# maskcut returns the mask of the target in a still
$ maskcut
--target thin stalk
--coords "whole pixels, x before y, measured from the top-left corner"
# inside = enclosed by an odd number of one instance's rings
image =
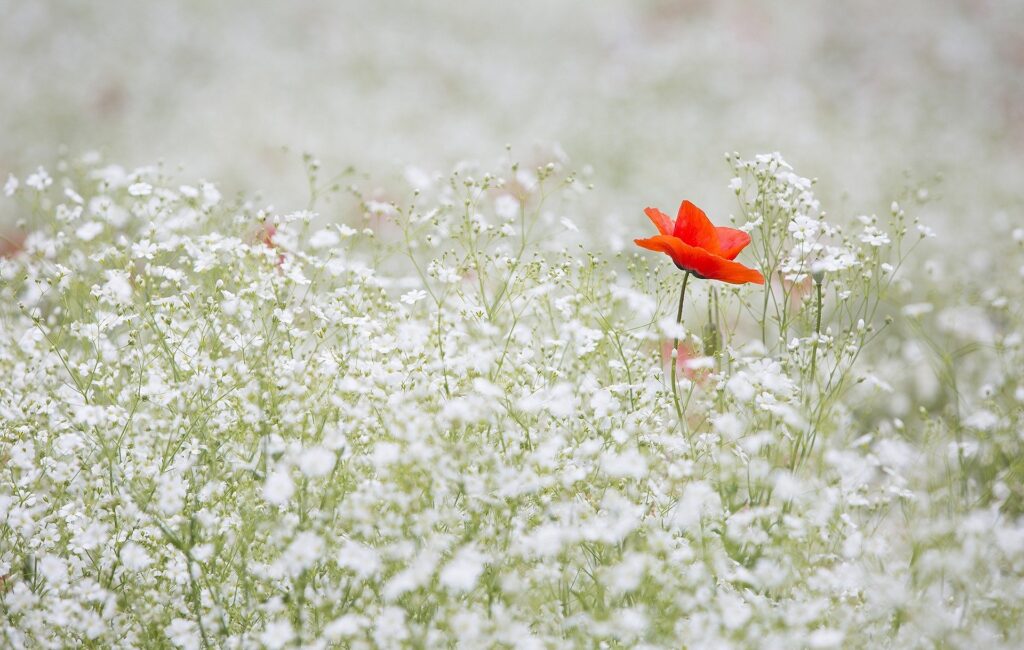
[[[805,435],[800,438],[795,446],[791,463],[791,471],[795,469],[809,455],[817,434],[817,429],[824,411],[824,403],[829,397],[817,394],[818,404],[816,408],[818,415]],[[816,311],[815,336],[812,346],[812,355],[810,367],[810,380],[816,384],[816,360],[821,328],[822,306],[822,283],[816,277],[814,281],[816,292]]]
[[[813,382],[816,377],[816,358],[821,328],[822,306],[822,283],[819,281],[815,281],[816,293],[816,313],[815,336],[812,348],[812,356],[810,368],[810,374]]]
[[[680,403],[676,378],[677,370],[679,338],[677,334],[674,338],[670,361],[671,369],[671,382],[674,404],[680,424],[684,432],[688,435],[682,408]],[[684,275],[677,312],[677,317],[676,321],[677,325],[681,325],[685,295],[690,272],[688,270]]]

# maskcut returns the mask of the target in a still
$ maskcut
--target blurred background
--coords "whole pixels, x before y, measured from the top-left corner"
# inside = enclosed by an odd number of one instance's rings
[[[62,146],[74,154],[96,149],[108,160],[130,166],[162,162],[217,181],[228,192],[262,190],[264,198],[285,210],[303,206],[308,195],[300,153],[308,150],[322,161],[325,176],[351,165],[383,184],[399,181],[408,166],[445,172],[459,159],[491,165],[512,145],[513,157],[529,164],[559,146],[577,169],[590,164],[600,213],[592,217],[617,230],[647,226],[638,209],[651,203],[671,211],[685,195],[715,213],[734,209],[723,152],[781,151],[799,173],[820,178],[819,193],[833,212],[883,211],[901,190],[918,184],[932,188],[931,221],[941,232],[1018,221],[1024,176],[1024,2],[972,0],[754,3],[733,1],[447,2],[271,2],[267,1],[77,2],[0,0],[0,174],[27,172],[56,161]]]

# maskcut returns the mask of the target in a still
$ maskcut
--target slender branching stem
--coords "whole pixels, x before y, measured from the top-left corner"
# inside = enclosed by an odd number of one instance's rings
[[[814,283],[816,290],[816,312],[815,337],[812,346],[812,355],[810,367],[810,372],[811,380],[815,382],[816,374],[816,359],[821,329],[822,305],[822,283],[816,279]]]

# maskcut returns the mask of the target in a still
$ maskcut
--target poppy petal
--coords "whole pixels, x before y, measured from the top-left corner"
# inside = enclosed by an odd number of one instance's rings
[[[703,278],[722,281],[735,284],[751,283],[764,284],[764,279],[761,273],[739,263],[711,253],[704,249],[689,245],[677,237],[663,235],[659,235],[651,238],[634,240],[637,245],[646,249],[668,254],[679,268],[692,272]]]
[[[722,257],[732,261],[751,241],[751,238],[749,234],[743,231],[727,227],[716,227],[715,229],[717,234]]]
[[[718,238],[715,228],[703,211],[688,200],[684,200],[680,207],[672,235],[689,245],[704,249],[715,254],[720,253]]]
[[[673,230],[673,224],[670,218],[664,213],[658,209],[653,207],[649,207],[644,210],[645,213],[656,227],[661,235],[671,235]]]

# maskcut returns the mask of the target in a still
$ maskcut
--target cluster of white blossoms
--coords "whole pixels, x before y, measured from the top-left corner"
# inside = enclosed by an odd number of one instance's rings
[[[844,237],[842,227],[828,220],[813,192],[814,180],[799,176],[777,152],[745,160],[734,154],[726,157],[737,175],[729,184],[739,198],[742,211],[747,220],[742,229],[757,232],[761,237],[758,242],[777,275],[789,282],[796,283],[827,273],[835,275],[856,267],[865,260]],[[885,233],[874,226],[874,217],[861,217],[864,229],[858,241],[878,247],[890,243]]]
[[[873,339],[887,326],[885,297],[901,260],[902,210],[889,225],[869,218],[853,242],[825,221],[809,186],[776,155],[737,164],[751,175],[738,183],[754,240],[748,254],[769,280],[767,288],[694,288],[684,318],[688,357],[664,354],[665,318],[681,277],[669,264],[633,251],[614,256],[559,244],[559,238],[584,225],[581,184],[560,159],[531,169],[515,165],[490,173],[463,164],[450,176],[408,173],[411,190],[331,194],[310,178],[322,212],[278,213],[244,201],[226,201],[213,183],[173,184],[158,167],[129,171],[88,158],[9,182],[5,212],[19,219],[0,260],[0,637],[8,647],[647,647],[1019,647],[1024,641],[1024,538],[1020,455],[1009,457],[1024,398],[1020,334],[998,381],[972,414],[940,410],[905,420],[859,408],[867,392],[893,390],[870,371],[888,355]],[[829,262],[813,292],[782,242]],[[666,363],[680,363],[684,418],[673,408]]]

